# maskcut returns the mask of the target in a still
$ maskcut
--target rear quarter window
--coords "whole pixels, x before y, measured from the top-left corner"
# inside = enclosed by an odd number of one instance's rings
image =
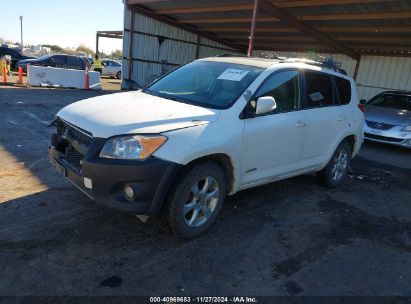
[[[350,81],[340,77],[335,77],[335,82],[339,98],[339,102],[344,105],[347,104],[349,104],[351,100],[351,85]]]
[[[325,73],[309,71],[305,71],[305,76],[307,95],[307,102],[306,107],[310,108],[319,107],[329,106],[334,105],[334,95],[331,75]]]

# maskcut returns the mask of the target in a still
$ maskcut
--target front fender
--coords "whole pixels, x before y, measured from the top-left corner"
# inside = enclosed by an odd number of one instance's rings
[[[233,168],[233,175],[234,179],[231,195],[238,191],[241,177],[241,156],[243,143],[242,138],[242,128],[237,128],[238,132],[234,134],[219,129],[218,124],[213,124],[204,125],[162,133],[168,137],[167,143],[154,153],[156,157],[183,165],[186,165],[200,158],[216,154],[224,154],[229,157]]]

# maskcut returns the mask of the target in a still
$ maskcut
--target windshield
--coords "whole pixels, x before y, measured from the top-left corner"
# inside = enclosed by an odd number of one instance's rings
[[[178,101],[210,108],[224,109],[229,107],[236,101],[263,69],[261,68],[243,65],[220,62],[202,61],[196,61],[183,66],[168,74],[147,88],[144,92],[150,94]]]
[[[382,94],[377,96],[370,100],[367,104],[369,105],[396,109],[403,110],[407,110],[411,111],[411,97],[406,95],[388,94]]]

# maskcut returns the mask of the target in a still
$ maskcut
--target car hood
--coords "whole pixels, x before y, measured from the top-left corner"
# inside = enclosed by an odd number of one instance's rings
[[[411,126],[411,111],[395,109],[391,108],[381,107],[376,106],[366,105],[366,120],[385,123],[388,124],[402,126]]]
[[[57,116],[74,125],[92,133],[93,137],[99,137],[106,138],[117,135],[128,134],[159,133],[177,129],[186,128],[210,123],[215,121],[219,118],[220,111],[187,104],[147,94],[140,91],[133,91],[113,94],[86,99],[69,105],[58,112]]]

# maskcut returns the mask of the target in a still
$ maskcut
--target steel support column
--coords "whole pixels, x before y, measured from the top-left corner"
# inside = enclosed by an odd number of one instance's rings
[[[132,71],[133,59],[132,61],[133,55],[133,47],[134,27],[134,22],[135,12],[129,9],[130,11],[130,27],[129,38],[128,57],[128,79],[131,80],[132,78],[132,74],[131,76]]]
[[[247,52],[247,56],[251,56],[252,54],[254,42],[255,31],[256,23],[256,19],[258,11],[258,0],[254,0],[254,4],[252,21],[250,34],[249,39],[249,43]]]
[[[361,59],[361,54],[358,60],[357,60],[354,73],[353,78],[355,82],[358,74],[358,72],[359,68]]]
[[[195,59],[198,59],[199,57],[200,42],[200,38],[201,38],[197,33],[196,42],[196,48],[195,55]]]
[[[98,31],[96,34],[96,54],[100,53],[99,52],[99,39],[100,37]]]

